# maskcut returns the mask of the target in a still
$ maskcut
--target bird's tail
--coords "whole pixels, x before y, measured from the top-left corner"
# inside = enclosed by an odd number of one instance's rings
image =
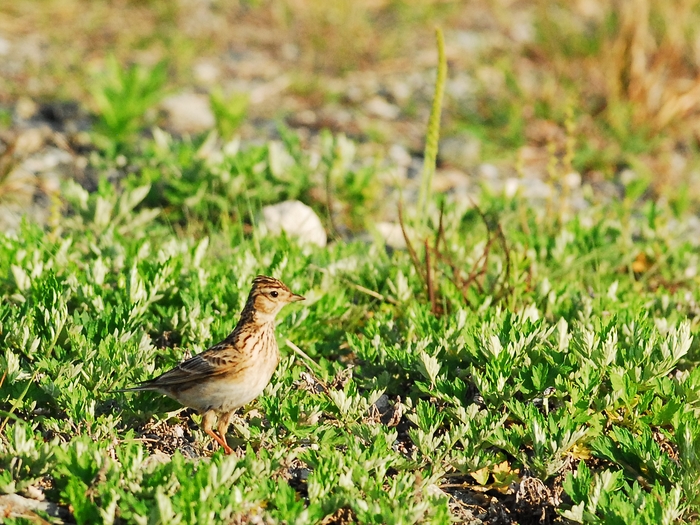
[[[109,393],[118,393],[131,392],[146,391],[150,391],[157,390],[157,388],[147,382],[146,382],[127,388],[122,389],[110,390]]]

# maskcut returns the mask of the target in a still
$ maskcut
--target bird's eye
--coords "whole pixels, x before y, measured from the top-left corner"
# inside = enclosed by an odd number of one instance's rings
[[[273,298],[277,298],[279,294],[277,291],[271,291],[270,294]]]

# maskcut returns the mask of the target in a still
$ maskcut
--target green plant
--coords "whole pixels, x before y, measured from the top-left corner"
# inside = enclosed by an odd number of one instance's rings
[[[215,89],[211,91],[209,99],[211,108],[215,118],[218,132],[224,140],[230,140],[245,119],[249,102],[248,95],[239,93],[233,93],[227,97],[221,89]]]
[[[697,325],[699,295],[695,274],[700,243],[694,229],[680,227],[674,208],[662,202],[644,202],[646,195],[588,206],[571,219],[539,213],[520,198],[481,193],[477,209],[446,197],[427,247],[434,295],[426,301],[425,265],[416,264],[416,254],[360,239],[334,242],[324,249],[298,245],[292,238],[263,236],[244,218],[259,203],[315,194],[328,183],[341,189],[331,195],[354,213],[373,214],[364,193],[380,169],[372,162],[361,163],[354,143],[345,136],[322,135],[317,160],[290,131],[282,129],[280,142],[252,147],[220,143],[216,135],[180,140],[157,129],[134,150],[133,170],[118,186],[103,179],[94,193],[70,183],[64,187],[65,218],[51,231],[25,221],[16,234],[0,236],[0,492],[42,494],[67,510],[76,523],[218,523],[254,519],[271,524],[341,520],[374,523],[451,523],[477,511],[486,523],[504,507],[519,522],[554,511],[579,523],[690,523],[700,510],[700,410]],[[308,299],[302,308],[282,312],[276,330],[282,354],[275,376],[256,402],[242,409],[227,439],[238,455],[226,457],[210,448],[198,416],[179,411],[177,404],[158,394],[125,395],[114,391],[159,374],[231,332],[255,274],[277,274]],[[541,488],[542,501],[527,508],[516,491],[529,481]],[[94,166],[112,167],[116,161],[97,151]],[[562,504],[552,503],[564,478]]]
[[[113,156],[125,142],[146,125],[146,112],[155,106],[165,95],[165,86],[167,79],[167,63],[163,60],[151,68],[137,64],[125,68],[120,65],[113,54],[106,59],[106,70],[102,76],[97,77],[91,89],[98,116],[96,127],[98,135],[98,143]]]

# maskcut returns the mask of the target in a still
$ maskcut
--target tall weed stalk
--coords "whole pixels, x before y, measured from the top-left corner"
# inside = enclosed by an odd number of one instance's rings
[[[427,223],[430,202],[432,198],[432,184],[435,171],[440,131],[440,123],[444,90],[447,76],[447,65],[445,53],[444,37],[441,29],[436,27],[436,37],[438,52],[438,63],[437,76],[431,112],[428,124],[423,167],[417,212],[417,217],[419,224],[424,227]]]

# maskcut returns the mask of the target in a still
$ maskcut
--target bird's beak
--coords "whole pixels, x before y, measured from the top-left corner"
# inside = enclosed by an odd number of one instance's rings
[[[292,294],[292,299],[291,297],[292,302],[296,302],[305,300],[305,297],[302,296],[297,294]]]

